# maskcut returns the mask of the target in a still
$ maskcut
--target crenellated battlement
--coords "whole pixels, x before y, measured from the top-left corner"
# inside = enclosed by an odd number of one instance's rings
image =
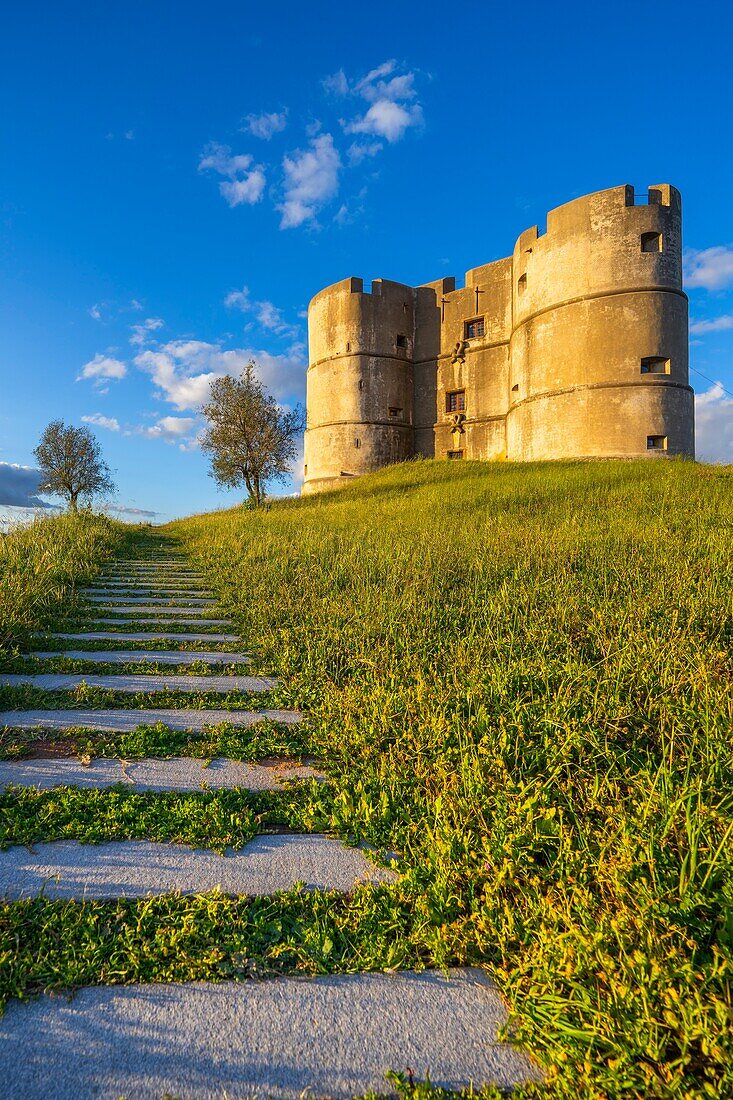
[[[670,184],[656,184],[639,193],[628,184],[580,197],[549,211],[544,232],[534,225],[519,234],[512,255],[468,270],[462,288],[449,276],[415,287],[385,279],[348,278],[317,293],[309,306],[308,419],[305,492],[416,454],[433,457],[526,460],[588,457],[695,455],[692,392],[688,383],[687,301],[682,288],[681,196]]]

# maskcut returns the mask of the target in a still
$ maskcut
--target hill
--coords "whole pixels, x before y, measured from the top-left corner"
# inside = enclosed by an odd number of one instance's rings
[[[732,834],[733,592],[730,552],[733,523],[733,470],[666,461],[515,466],[419,462],[391,468],[336,492],[297,501],[274,502],[265,513],[241,509],[186,519],[167,528],[219,587],[220,598],[261,660],[281,676],[290,704],[308,710],[311,749],[324,762],[337,787],[335,826],[341,834],[398,852],[405,874],[393,914],[381,914],[376,965],[483,963],[497,979],[515,1014],[517,1033],[550,1068],[551,1089],[564,1097],[733,1095],[730,1023],[733,934]]]

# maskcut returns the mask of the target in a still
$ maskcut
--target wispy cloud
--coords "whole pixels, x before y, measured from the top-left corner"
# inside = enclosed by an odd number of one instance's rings
[[[114,432],[120,432],[120,425],[117,419],[113,417],[107,417],[98,413],[88,415],[84,415],[80,418],[85,423],[104,428]]]
[[[370,104],[365,112],[349,121],[342,121],[343,130],[349,134],[364,134],[382,138],[391,144],[398,142],[410,128],[421,126],[423,122],[423,112],[416,93],[414,71],[400,72],[396,60],[390,59],[369,72],[366,77],[350,82],[342,71],[327,80],[326,87],[345,96],[351,95],[360,98]],[[364,155],[373,155],[379,150],[370,145],[364,147]],[[357,153],[350,151],[352,160]]]
[[[703,250],[686,249],[684,255],[684,269],[686,286],[691,289],[700,288],[711,290],[720,290],[733,284],[733,246],[714,246]]]
[[[186,417],[164,416],[151,425],[135,427],[129,430],[126,434],[139,434],[151,439],[158,439],[171,444],[176,444],[185,449],[189,449],[196,443],[192,436],[199,423],[196,417]]]
[[[106,504],[101,510],[108,514],[133,516],[143,518],[154,518],[161,515],[161,512],[143,509],[132,506],[113,504]]]
[[[279,207],[281,214],[281,228],[291,228],[299,226],[307,221],[313,221],[321,207],[338,193],[341,159],[331,134],[325,133],[312,138],[309,149],[295,151],[283,159],[284,181],[284,200]]]
[[[695,396],[695,410],[696,450],[698,458],[703,461],[729,464],[733,463],[733,398],[727,393],[719,382],[703,393]]]
[[[150,334],[162,328],[164,324],[163,319],[152,317],[146,319],[142,322],[131,326],[131,335],[129,339],[130,344],[134,346],[144,346],[148,341]]]
[[[248,114],[244,120],[244,130],[259,138],[268,141],[277,133],[283,131],[287,124],[287,111],[276,113]]]
[[[94,358],[83,366],[76,380],[92,380],[95,387],[100,388],[107,380],[120,380],[126,376],[127,372],[126,364],[116,358],[98,353]]]
[[[244,286],[241,290],[231,291],[224,300],[225,307],[238,309],[245,314],[253,315],[259,325],[263,328],[279,336],[294,338],[301,332],[299,326],[288,323],[284,318],[281,309],[269,301],[253,301],[248,287]]]
[[[724,315],[708,320],[693,320],[690,324],[690,333],[700,335],[708,333],[728,330],[733,329],[733,315]]]
[[[51,507],[37,495],[42,476],[38,469],[20,465],[0,462],[0,505],[5,506],[23,508],[46,508]]]
[[[308,142],[305,147],[290,149],[282,160],[279,180],[277,165],[256,164],[250,154],[233,154],[230,146],[214,143],[204,150],[199,166],[201,171],[212,170],[224,178],[219,189],[231,206],[258,203],[265,193],[266,177],[276,179],[270,194],[280,215],[280,229],[289,229],[315,223],[320,211],[339,194],[344,166],[354,169],[389,146],[400,142],[408,132],[423,126],[423,110],[418,98],[416,86],[417,74],[390,58],[362,76],[351,78],[342,69],[322,81],[321,85],[329,100],[338,102],[340,112],[348,117],[333,118],[333,103],[311,104],[311,121],[304,127]],[[246,115],[243,129],[254,137],[268,141],[286,127],[288,111]],[[326,108],[332,119],[331,125],[321,123],[321,108]],[[341,224],[346,220],[342,212],[346,202],[333,220]],[[351,137],[344,148],[339,138],[342,133]]]
[[[94,320],[98,321],[102,321],[102,308],[100,303],[96,303],[88,310],[89,314]]]
[[[213,171],[226,178],[219,185],[220,192],[231,208],[242,204],[253,205],[261,200],[266,184],[265,167],[254,163],[254,158],[248,154],[233,155],[230,147],[213,142],[205,150],[199,162],[199,171]]]
[[[212,379],[225,375],[238,376],[251,358],[257,362],[261,381],[280,400],[296,393],[300,397],[304,388],[305,364],[301,353],[276,356],[266,351],[247,348],[225,349],[218,343],[184,339],[171,341],[154,350],[148,349],[135,356],[135,365],[150,376],[159,396],[179,411],[198,410],[208,400]]]

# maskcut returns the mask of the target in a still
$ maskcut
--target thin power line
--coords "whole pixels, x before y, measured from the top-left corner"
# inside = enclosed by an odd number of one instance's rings
[[[710,378],[694,367],[690,366],[689,369],[700,376],[713,385],[718,387],[729,397],[733,398],[733,393],[725,388],[720,382]]]

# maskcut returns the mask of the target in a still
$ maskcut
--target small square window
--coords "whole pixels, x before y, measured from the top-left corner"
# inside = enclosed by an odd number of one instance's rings
[[[657,232],[647,232],[641,234],[641,249],[642,253],[661,253],[663,249],[662,246],[662,234]]]
[[[662,357],[646,357],[641,359],[641,363],[640,370],[641,374],[649,374],[662,375],[670,373],[670,359]]]
[[[402,419],[403,413],[403,409],[400,407],[389,407],[388,413],[390,418],[397,419]]]
[[[667,450],[668,437],[666,436],[649,435],[647,438],[647,450]]]
[[[446,397],[446,410],[448,413],[452,413],[465,411],[465,391],[455,391],[447,394]]]
[[[484,337],[485,333],[485,329],[484,318],[483,317],[464,322],[464,339],[471,339]]]
[[[463,458],[463,450],[451,450],[447,452],[447,458],[450,460],[458,460]]]
[[[396,347],[402,349],[406,349],[408,345],[407,336],[403,334],[399,334],[396,338]]]

